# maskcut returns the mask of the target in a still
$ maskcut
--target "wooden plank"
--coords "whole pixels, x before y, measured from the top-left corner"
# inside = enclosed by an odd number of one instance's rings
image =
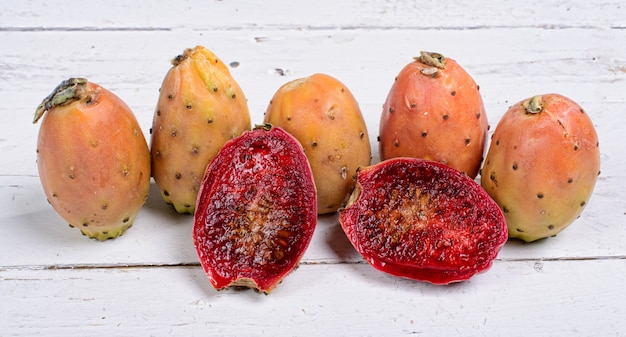
[[[626,10],[618,0],[597,2],[572,1],[547,4],[538,0],[495,3],[486,0],[449,2],[445,1],[429,2],[372,0],[368,1],[344,1],[322,0],[313,2],[281,0],[269,4],[252,0],[230,1],[165,1],[141,3],[118,0],[103,3],[95,1],[83,1],[71,4],[70,8],[64,0],[51,0],[32,4],[16,3],[0,3],[0,28],[12,30],[144,30],[152,31],[182,29],[209,29],[226,30],[249,29],[399,29],[475,29],[507,27],[537,27],[547,29],[565,29],[573,27],[596,28],[622,28],[626,26]]]
[[[0,109],[0,149],[5,157],[0,164],[0,193],[1,221],[5,234],[0,239],[0,244],[11,249],[0,256],[0,266],[31,265],[174,264],[196,262],[196,257],[189,240],[192,219],[188,216],[177,216],[161,202],[155,190],[128,235],[116,241],[99,244],[81,238],[77,230],[70,230],[47,204],[38,183],[34,152],[38,126],[31,124],[34,108],[57,83],[69,76],[87,76],[116,92],[132,106],[147,138],[159,86],[172,56],[195,43],[212,44],[226,62],[240,62],[232,71],[246,91],[255,123],[260,123],[266,105],[274,91],[286,81],[318,71],[327,72],[344,81],[360,101],[370,132],[374,161],[378,162],[377,133],[380,108],[394,76],[418,49],[409,49],[404,46],[424,44],[430,50],[444,50],[463,62],[481,85],[492,127],[510,104],[536,93],[561,92],[579,101],[594,120],[600,136],[602,159],[602,172],[594,194],[582,217],[559,237],[532,245],[511,242],[499,256],[504,259],[616,256],[626,256],[623,221],[626,197],[622,188],[625,182],[622,170],[626,163],[620,139],[626,116],[621,112],[625,99],[622,88],[626,79],[625,64],[620,48],[610,41],[625,39],[626,31],[579,29],[573,37],[572,31],[529,29],[494,29],[464,31],[266,31],[260,36],[254,31],[219,32],[0,32],[0,42],[13,47],[5,50],[0,66],[4,70],[0,90],[4,104]],[[347,243],[334,217],[321,218],[321,227],[305,258],[309,261],[354,261],[359,258]],[[488,54],[476,46],[486,40]],[[284,77],[274,71],[279,68],[287,71]]]
[[[174,210],[163,202],[155,185],[152,186],[146,206],[141,210],[133,226],[122,237],[104,242],[100,242],[83,237],[77,229],[69,228],[47,203],[37,177],[0,177],[0,231],[0,245],[3,249],[0,259],[0,267],[45,268],[50,267],[175,265],[184,264],[197,264],[198,260],[191,238],[193,216],[176,214]],[[626,235],[626,228],[618,225],[625,216],[626,202],[623,197],[623,178],[615,185],[610,180],[601,182],[596,193],[579,219],[567,229],[556,237],[529,244],[513,241],[508,242],[497,258],[505,261],[514,260],[597,258],[626,258],[626,245],[623,239]],[[363,261],[347,239],[338,222],[337,215],[319,216],[316,232],[303,260],[308,263],[353,263]]]
[[[305,335],[316,336],[341,335],[419,335],[596,336],[615,336],[626,331],[626,292],[622,291],[626,276],[626,260],[615,260],[496,262],[489,272],[476,276],[468,282],[447,286],[436,286],[393,277],[377,271],[365,264],[323,264],[303,265],[289,276],[268,296],[245,290],[228,290],[217,292],[210,285],[200,267],[36,270],[10,269],[0,270],[0,335],[24,335],[157,336],[228,335]]]
[[[623,145],[626,63],[622,41],[626,40],[626,8],[621,0],[549,2],[535,0],[498,2],[479,0],[425,2],[377,0],[355,1],[305,1],[203,0],[143,2],[48,1],[0,2],[0,288],[0,336],[29,335],[139,336],[248,335],[355,335],[620,336],[626,334],[626,292],[622,291],[626,278],[626,190],[626,156]],[[31,124],[35,107],[60,81],[72,76],[84,76],[114,91],[132,107],[147,138],[161,81],[174,55],[198,44],[206,45],[225,61],[245,91],[254,122],[260,122],[270,98],[278,87],[290,80],[323,71],[343,81],[359,101],[369,130],[374,162],[378,162],[377,135],[381,106],[397,72],[421,50],[438,51],[459,61],[480,85],[492,129],[510,104],[539,93],[560,92],[578,101],[592,118],[600,136],[602,172],[593,195],[581,218],[559,236],[531,244],[508,242],[489,271],[461,284],[437,286],[391,277],[366,265],[344,236],[335,215],[322,216],[302,265],[268,296],[241,290],[214,291],[201,269],[191,241],[192,216],[177,214],[163,202],[153,184],[147,203],[131,229],[119,239],[101,242],[86,239],[65,224],[46,202],[36,169],[35,148],[38,125]]]
[[[538,93],[559,92],[579,102],[597,122],[603,143],[604,128],[610,128],[626,118],[620,111],[625,98],[621,89],[626,81],[626,62],[619,47],[611,41],[626,39],[626,30],[496,30],[443,31],[273,31],[260,33],[255,31],[213,32],[0,32],[0,44],[9,46],[0,62],[3,73],[0,83],[0,95],[4,104],[0,109],[0,146],[10,159],[0,162],[0,171],[6,174],[36,174],[31,160],[38,128],[30,123],[36,106],[60,81],[72,76],[86,77],[114,91],[132,107],[145,134],[149,138],[149,131],[161,81],[170,66],[169,60],[188,47],[201,43],[213,50],[227,63],[236,62],[240,65],[231,71],[246,93],[254,122],[259,124],[270,99],[279,86],[291,80],[318,72],[328,73],[344,82],[360,102],[370,133],[370,140],[375,146],[381,107],[396,74],[421,50],[438,50],[459,61],[480,85],[491,125],[495,125],[509,105]],[[602,124],[600,119],[611,120],[609,124]],[[378,151],[374,145],[374,159]]]

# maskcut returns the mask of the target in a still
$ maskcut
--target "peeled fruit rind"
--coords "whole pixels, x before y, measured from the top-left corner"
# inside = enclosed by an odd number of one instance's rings
[[[481,175],[481,184],[489,194],[503,209],[511,238],[517,238],[529,242],[556,235],[576,220],[585,208],[592,194],[600,169],[600,157],[598,137],[589,115],[576,103],[570,99],[558,94],[535,95],[512,106],[506,111],[494,131]]]
[[[70,78],[59,85],[37,108],[34,123],[43,117],[40,127],[37,145],[37,162],[40,178],[46,197],[57,213],[73,227],[77,228],[88,237],[103,240],[117,237],[133,224],[135,217],[146,201],[150,183],[150,160],[147,142],[131,109],[118,97],[104,88],[83,78]]]
[[[350,189],[354,184],[352,177],[359,166],[366,166],[370,164],[371,150],[367,129],[357,101],[345,85],[335,78],[325,74],[315,74],[310,76],[289,82],[280,87],[274,95],[266,111],[264,122],[281,127],[299,140],[304,149],[312,169],[317,190],[319,214],[334,213],[342,205]]]
[[[343,229],[351,243],[370,265],[379,270],[393,275],[438,284],[444,284],[467,280],[476,274],[488,270],[507,239],[507,229],[502,212],[498,206],[477,183],[466,175],[441,163],[415,158],[393,158],[359,170],[356,179],[356,186],[345,207],[339,213],[339,219]]]
[[[178,213],[193,213],[200,184],[207,166],[226,141],[240,135],[244,130],[250,130],[251,124],[246,98],[241,88],[231,75],[226,65],[212,52],[201,46],[186,50],[172,61],[172,66],[165,76],[161,87],[151,130],[151,142],[152,174],[164,200],[173,205]]]
[[[424,52],[401,70],[390,90],[384,104],[379,127],[379,143],[381,160],[399,157],[414,157],[441,162],[465,173],[473,179],[477,176],[483,158],[487,138],[488,122],[479,88],[470,75],[454,60],[437,53]]]
[[[316,226],[317,216],[315,187],[310,167],[298,141],[282,129],[266,125],[244,133],[235,139],[228,141],[209,165],[201,185],[194,217],[193,240],[201,263],[212,285],[218,290],[233,286],[249,287],[268,293],[290,272],[296,267],[309,244]]]

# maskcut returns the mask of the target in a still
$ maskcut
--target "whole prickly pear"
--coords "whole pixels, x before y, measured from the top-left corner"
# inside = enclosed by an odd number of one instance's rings
[[[370,164],[371,150],[367,129],[357,101],[345,85],[336,79],[326,74],[314,74],[314,75],[289,82],[280,87],[274,95],[266,111],[264,122],[281,127],[296,138],[302,144],[312,169],[317,191],[317,208],[319,214],[333,213],[342,205],[350,189],[354,184],[353,176],[359,166],[366,166]]]
[[[43,116],[37,143],[37,163],[42,185],[49,202],[59,215],[90,238],[101,240],[117,237],[132,225],[137,214],[146,201],[150,182],[150,161],[147,143],[133,112],[120,98],[99,85],[81,78],[71,78],[61,83],[38,107],[34,119],[34,124]]]
[[[467,72],[454,60],[437,53],[422,52],[420,56],[404,67],[396,78],[384,104],[380,122],[379,144],[381,160],[397,157],[416,157],[441,162],[465,173],[472,178],[477,176],[484,153],[488,127],[487,118],[478,86]]]
[[[495,129],[481,173],[481,184],[503,210],[509,230],[509,236],[529,242],[555,235],[571,224],[581,213],[591,197],[600,169],[600,159],[598,138],[591,119],[579,105],[570,99],[558,94],[547,94],[533,97],[519,102],[508,109]]]
[[[162,84],[151,131],[151,144],[152,174],[164,200],[173,205],[178,213],[194,213],[197,195],[208,163],[214,158],[226,141],[240,135],[244,131],[252,128],[246,98],[241,88],[232,77],[226,65],[209,50],[201,46],[191,49],[187,49],[172,61],[173,66],[166,75]]]

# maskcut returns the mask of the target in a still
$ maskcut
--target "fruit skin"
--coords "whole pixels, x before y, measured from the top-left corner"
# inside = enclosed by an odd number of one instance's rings
[[[299,140],[303,147],[313,171],[318,197],[318,210],[320,214],[334,213],[343,203],[350,189],[354,184],[352,177],[359,166],[366,166],[370,164],[371,156],[371,148],[367,128],[356,99],[344,84],[329,75],[318,73],[286,83],[277,90],[268,106],[263,122],[281,127]]]
[[[454,60],[437,53],[424,52],[401,70],[390,90],[383,106],[379,128],[379,147],[381,160],[397,157],[413,157],[439,161],[465,173],[473,179],[477,176],[485,150],[488,126],[488,120],[478,86],[468,73]]]
[[[209,165],[201,186],[194,217],[193,240],[201,263],[212,285],[219,290],[234,286],[250,287],[267,294],[288,274],[296,268],[313,235],[317,220],[316,193],[312,172],[299,142],[284,130],[266,124],[227,142]]]
[[[150,183],[150,160],[147,142],[131,109],[116,95],[104,88],[83,78],[70,78],[59,85],[38,107],[33,123],[43,117],[40,127],[37,146],[37,163],[41,182],[48,201],[60,216],[88,237],[103,240],[118,237],[133,224],[135,217],[146,201]]]
[[[416,158],[400,157],[387,160],[359,170],[356,179],[356,186],[345,207],[339,211],[339,221],[350,242],[369,264],[381,271],[397,276],[438,284],[446,284],[467,280],[476,274],[488,270],[507,239],[507,229],[502,211],[498,206],[477,183],[466,175],[446,165],[437,162]]]
[[[172,60],[173,67],[168,71],[163,81],[154,115],[151,133],[151,142],[152,174],[164,200],[173,205],[177,212],[193,214],[199,187],[206,167],[226,141],[240,135],[243,131],[251,129],[250,117],[246,98],[241,88],[231,75],[226,65],[212,52],[200,45],[192,49],[186,49],[183,53]]]
[[[516,238],[529,242],[556,235],[578,218],[591,197],[600,169],[600,158],[598,137],[590,118],[580,106],[570,99],[558,94],[546,94],[532,97],[519,102],[508,109],[502,117],[494,131],[484,165],[481,171],[481,184],[504,211],[511,238]]]

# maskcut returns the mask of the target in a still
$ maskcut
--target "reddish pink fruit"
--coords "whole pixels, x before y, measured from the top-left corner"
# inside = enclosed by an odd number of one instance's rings
[[[481,184],[491,196],[503,209],[511,237],[529,242],[556,235],[571,224],[578,218],[590,199],[600,170],[600,155],[598,137],[591,119],[579,105],[570,99],[558,94],[537,95],[522,101],[509,108],[496,127],[482,171]]]
[[[441,163],[414,158],[395,158],[361,169],[357,174],[356,187],[349,199],[345,208],[341,210],[339,220],[348,238],[356,249],[374,268],[393,275],[438,284],[444,284],[467,280],[474,275],[489,269],[501,248],[507,240],[507,229],[502,212],[498,206],[477,183],[466,175]]]
[[[218,290],[233,286],[250,287],[268,294],[289,272],[296,268],[312,237],[317,221],[316,191],[310,166],[299,142],[282,129],[267,125],[244,133],[240,136],[227,142],[208,166],[202,182],[196,206],[193,234],[193,239],[201,263],[212,285]]]
[[[380,123],[380,155],[382,160],[398,157],[416,157],[441,162],[465,173],[472,178],[477,176],[483,157],[487,138],[488,122],[483,103],[478,86],[469,74],[454,60],[437,53],[424,52],[401,70],[389,92],[383,108]]]

